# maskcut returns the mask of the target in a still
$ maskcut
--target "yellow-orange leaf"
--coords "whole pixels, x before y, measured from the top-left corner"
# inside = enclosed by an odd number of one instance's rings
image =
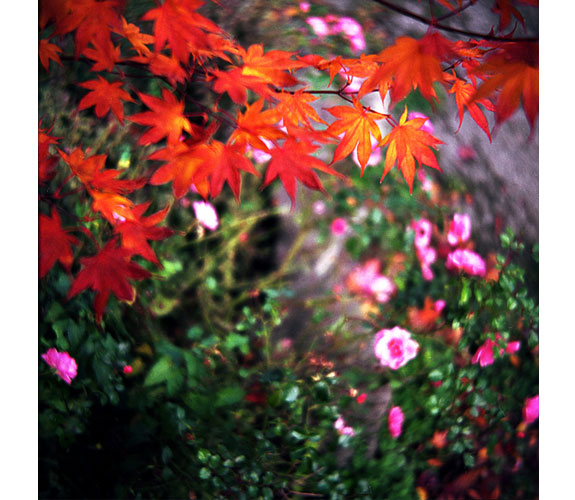
[[[420,166],[426,165],[441,171],[435,156],[430,148],[436,149],[436,146],[444,143],[442,141],[421,129],[427,118],[417,118],[407,121],[407,106],[405,110],[401,117],[398,125],[381,141],[380,146],[388,146],[385,162],[384,171],[381,181],[394,165],[398,161],[398,167],[406,180],[412,193],[413,182],[415,174],[416,159]]]
[[[362,174],[372,152],[370,133],[378,142],[382,140],[380,130],[375,121],[384,118],[382,114],[368,111],[363,107],[358,99],[354,99],[353,106],[337,106],[327,109],[330,113],[338,119],[328,127],[327,132],[335,136],[344,133],[344,136],[335,151],[332,163],[346,157],[353,152],[356,147],[358,148],[358,159],[361,166],[361,174]]]

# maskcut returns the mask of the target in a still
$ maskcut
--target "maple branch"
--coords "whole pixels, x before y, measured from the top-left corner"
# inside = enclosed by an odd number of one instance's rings
[[[463,5],[457,9],[437,18],[435,20],[436,23],[444,20],[454,16],[465,10],[469,7],[475,4],[478,0],[469,0],[469,2],[468,3]]]
[[[397,5],[391,3],[386,0],[372,0],[375,2],[405,16],[440,30],[455,33],[473,38],[477,38],[490,41],[509,42],[538,42],[538,37],[519,37],[511,38],[465,30],[445,25],[422,16]]]

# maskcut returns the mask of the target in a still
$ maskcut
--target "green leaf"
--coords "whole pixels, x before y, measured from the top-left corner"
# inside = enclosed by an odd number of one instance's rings
[[[234,332],[230,332],[226,338],[223,344],[224,348],[231,350],[235,348],[239,348],[240,352],[245,355],[249,354],[250,351],[249,346],[249,337]]]
[[[216,395],[215,406],[218,407],[236,404],[244,399],[245,393],[244,389],[239,386],[231,386],[221,389]]]
[[[164,356],[160,358],[150,370],[144,381],[144,386],[149,386],[158,384],[167,381],[173,371],[174,367],[172,359],[168,356]]]
[[[285,395],[284,400],[288,403],[293,403],[298,397],[300,393],[300,389],[297,385],[293,385],[289,387],[288,387],[285,393]]]

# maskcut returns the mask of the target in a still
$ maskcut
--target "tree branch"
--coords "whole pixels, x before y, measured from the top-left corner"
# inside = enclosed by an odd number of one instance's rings
[[[474,32],[447,26],[419,15],[402,7],[393,4],[385,0],[372,0],[379,4],[405,16],[442,31],[446,31],[474,38],[477,38],[490,41],[511,42],[537,42],[539,37],[518,37],[512,38]]]

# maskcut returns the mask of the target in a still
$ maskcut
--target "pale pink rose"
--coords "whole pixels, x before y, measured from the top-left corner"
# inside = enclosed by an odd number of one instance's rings
[[[308,2],[300,2],[299,7],[302,12],[308,12],[310,9],[310,3]]]
[[[349,17],[340,17],[332,32],[337,33],[341,31],[349,37],[353,37],[362,33],[362,28],[360,24],[354,19]]]
[[[330,30],[329,27],[324,19],[319,17],[308,17],[305,22],[311,27],[313,31],[317,36],[322,37],[330,34]]]
[[[313,203],[312,208],[313,212],[317,215],[321,215],[325,214],[327,208],[325,202],[318,200]]]
[[[531,398],[527,398],[523,410],[523,418],[524,422],[528,425],[532,423],[539,418],[539,395],[535,395],[537,396]]]
[[[412,120],[418,118],[422,118],[426,119],[426,122],[421,126],[420,130],[427,132],[432,135],[434,131],[434,127],[431,121],[428,116],[420,112],[409,112],[407,118],[408,120]]]
[[[415,232],[415,236],[414,243],[417,248],[426,247],[430,244],[432,232],[433,227],[431,222],[425,219],[421,219],[412,222],[411,227]]]
[[[392,329],[385,329],[378,332],[375,339],[374,350],[375,356],[379,359],[381,366],[389,366],[391,369],[396,370],[403,366],[410,360],[415,358],[419,348],[419,344],[411,338],[411,333],[397,326]]]
[[[389,301],[396,288],[393,282],[385,276],[381,275],[376,277],[376,279],[372,281],[369,288],[370,288],[371,293],[375,295],[377,302],[382,303]]]
[[[421,269],[423,278],[427,281],[429,281],[433,280],[434,276],[433,270],[428,266],[422,264],[422,265]]]
[[[71,384],[72,379],[76,378],[77,372],[77,365],[75,360],[66,352],[59,352],[54,348],[50,348],[46,353],[41,356],[48,365],[55,369],[57,373],[66,383]]]
[[[450,245],[455,246],[461,243],[465,242],[470,238],[471,232],[471,218],[466,214],[462,214],[454,213],[453,219],[450,223],[449,230],[447,238]]]
[[[433,187],[433,183],[424,170],[420,168],[417,172],[417,177],[422,184],[422,190],[426,192],[430,192],[431,191]]]
[[[456,249],[447,256],[446,263],[446,268],[454,270],[462,270],[468,273],[468,274],[482,277],[485,276],[486,270],[486,265],[484,260],[476,253],[466,249]]]
[[[381,148],[377,147],[378,148],[373,149],[367,162],[366,166],[374,166],[379,164],[382,158]],[[361,167],[358,157],[357,152],[357,148],[352,151],[352,159],[357,166]]]
[[[420,262],[422,274],[424,279],[428,281],[432,280],[434,276],[431,265],[436,259],[437,254],[436,250],[431,247],[418,247],[416,250],[417,257]]]
[[[359,35],[356,35],[349,38],[349,39],[352,49],[358,52],[365,50],[366,46],[365,38],[364,38],[363,34],[360,33]]]
[[[331,226],[331,233],[337,236],[340,236],[346,233],[348,229],[348,225],[347,221],[343,218],[337,218],[332,221]]]
[[[393,438],[397,438],[401,435],[402,431],[402,427],[404,419],[404,415],[402,410],[399,406],[395,406],[390,409],[388,417],[388,426],[390,433]]]
[[[207,229],[214,230],[219,226],[219,221],[217,213],[214,207],[210,203],[202,201],[194,201],[192,204],[196,217],[202,226],[206,227]]]
[[[349,426],[346,426],[344,420],[341,416],[338,416],[338,417],[334,424],[334,428],[337,430],[340,435],[345,435],[354,436],[355,432],[353,428]]]
[[[380,265],[377,259],[370,259],[362,266],[357,267],[351,271],[346,280],[346,284],[350,291],[357,293],[363,293],[370,294],[372,283],[376,280],[379,275],[379,269]]]

